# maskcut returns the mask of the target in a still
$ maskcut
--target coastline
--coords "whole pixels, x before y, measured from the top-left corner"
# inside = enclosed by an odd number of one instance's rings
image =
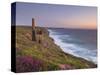
[[[71,69],[69,70],[75,69],[79,69],[96,68],[97,66],[97,64],[95,64],[92,62],[79,57],[77,57],[73,55],[63,52],[63,51],[59,46],[54,43],[54,39],[49,36],[49,33],[47,29],[43,27],[36,27],[36,31],[41,30],[43,34],[42,33],[41,39],[41,43],[31,41],[32,34],[31,31],[31,27],[19,26],[17,26],[16,29],[16,38],[17,36],[16,41],[16,60],[17,60],[16,62],[17,72],[24,72],[28,70],[25,70],[28,69],[29,69],[29,71],[47,71],[62,70],[66,70]],[[26,66],[21,63],[27,64],[31,64],[30,66]],[[27,69],[23,70],[22,68],[23,67],[25,67]],[[33,64],[32,65],[32,61],[37,62]],[[34,68],[30,69],[31,68],[29,67],[34,67]],[[34,64],[38,64],[37,66]],[[38,68],[36,69],[34,69],[36,67]],[[37,38],[38,40],[38,35]],[[41,66],[38,66],[39,65]]]
[[[63,40],[60,39],[61,37],[60,35],[58,35],[59,33],[56,35],[56,32],[55,31],[52,31],[52,29],[47,29],[49,33],[49,37],[51,37],[54,40],[54,43],[57,45],[60,46],[60,47],[64,53],[67,53],[74,56],[79,58],[82,58],[88,61],[90,61],[93,62],[94,64],[97,64],[97,58],[96,57],[94,57],[93,56],[91,57],[90,55],[89,57],[83,56],[82,55],[78,55],[78,54],[73,52],[73,50],[72,50],[66,47],[72,47],[74,49],[74,51],[77,51],[77,49],[76,50],[74,48],[76,48],[77,46],[74,44],[73,43],[64,43],[64,42],[62,42]],[[70,39],[69,35],[64,35],[67,36],[66,38]],[[78,50],[81,50],[81,48],[79,48]],[[66,45],[68,45],[66,46]],[[74,48],[73,47],[74,46]],[[61,34],[61,33],[60,33]],[[85,50],[86,51],[86,50]],[[93,54],[92,54],[93,55]]]
[[[98,65],[92,61],[90,61],[84,58],[73,55],[69,53],[64,52],[60,46],[58,47],[61,49],[61,53],[65,53],[64,54],[72,57],[75,58],[79,59],[84,61],[95,65],[96,66]],[[48,29],[44,29],[47,31],[49,38],[53,40],[53,43],[57,46],[58,46],[55,42],[55,41],[50,35],[50,31],[49,33]]]
[[[95,67],[97,67],[97,63],[96,63],[92,61],[90,61],[84,58],[76,56],[72,54],[64,52],[60,46],[59,46],[61,50],[61,54],[62,53],[68,56],[81,60],[84,62],[90,63],[92,66],[94,64]],[[51,37],[50,36],[50,35],[48,36],[53,40],[54,44],[56,44],[58,46],[55,42],[55,40]]]

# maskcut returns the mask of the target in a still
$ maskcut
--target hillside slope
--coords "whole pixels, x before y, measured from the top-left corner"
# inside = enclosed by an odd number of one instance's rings
[[[36,27],[36,31],[37,33],[40,29],[42,31],[42,35],[41,36],[37,35],[37,41],[32,41],[32,31],[31,27],[19,26],[17,26],[16,29],[16,72],[26,72],[39,71],[43,71],[58,70],[75,69],[91,68],[95,68],[96,66],[95,64],[89,61],[74,56],[63,52],[60,47],[55,44],[53,39],[49,37],[49,33],[46,28]],[[39,44],[38,39],[41,39],[41,41]]]

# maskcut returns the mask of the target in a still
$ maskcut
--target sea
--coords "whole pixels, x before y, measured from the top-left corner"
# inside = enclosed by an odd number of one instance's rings
[[[50,37],[54,39],[55,44],[56,44],[66,53],[68,53],[78,57],[80,57],[93,62],[96,64],[97,64],[97,30],[87,29],[74,29],[60,28],[48,28],[49,34]]]

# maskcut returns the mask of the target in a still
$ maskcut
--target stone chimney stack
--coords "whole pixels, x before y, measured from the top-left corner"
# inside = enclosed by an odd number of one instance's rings
[[[36,37],[35,28],[35,21],[33,17],[32,20],[32,41],[36,41]]]
[[[32,30],[36,29],[35,28],[35,21],[33,17],[32,19]]]

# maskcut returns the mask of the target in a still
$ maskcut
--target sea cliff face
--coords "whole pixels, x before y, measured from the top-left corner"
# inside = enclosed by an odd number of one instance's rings
[[[97,65],[91,62],[84,59],[80,58],[74,56],[63,52],[60,47],[55,44],[53,39],[49,37],[49,33],[46,28],[41,27],[37,27],[35,28],[36,30],[36,41],[32,41],[32,28],[27,26],[17,26],[16,29],[16,72],[26,72],[43,71],[59,70],[76,69],[92,68],[96,68],[97,66]],[[42,32],[40,36],[38,33],[38,31],[41,31]]]

